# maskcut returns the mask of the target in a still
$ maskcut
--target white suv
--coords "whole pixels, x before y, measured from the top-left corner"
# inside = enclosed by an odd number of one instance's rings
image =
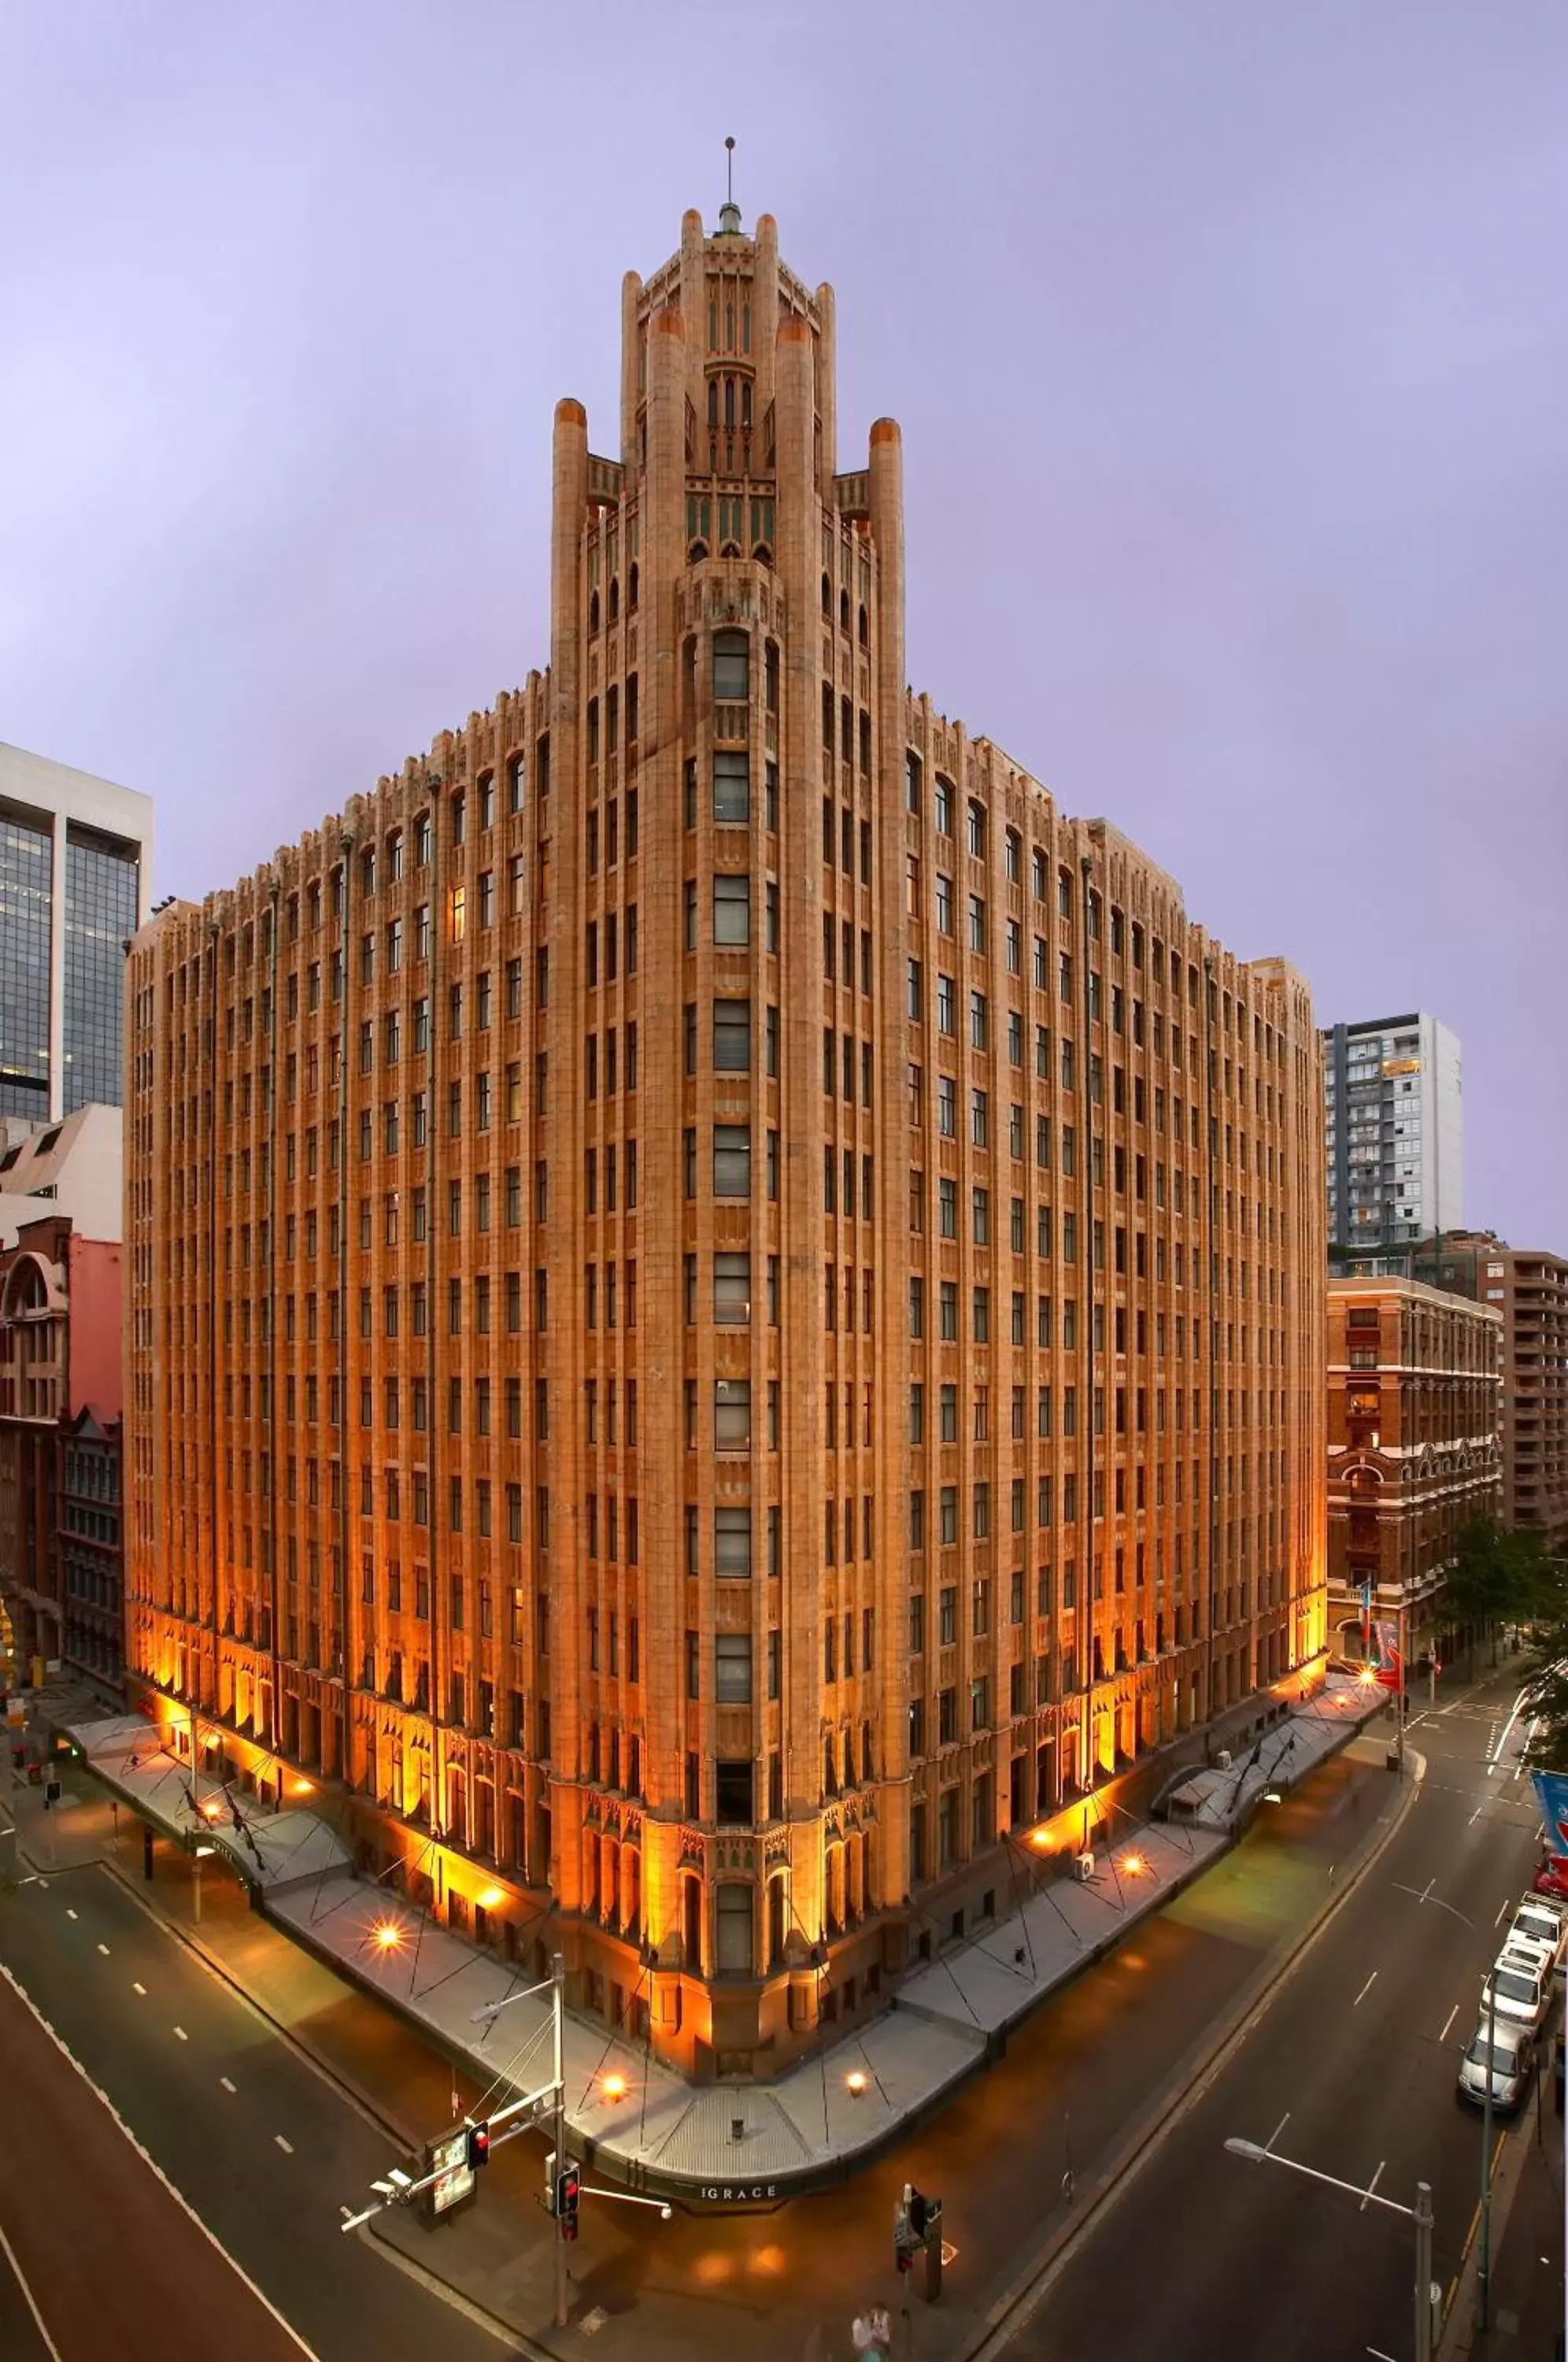
[[[1497,2019],[1538,2031],[1547,2014],[1551,1999],[1550,1974],[1535,1957],[1505,1947],[1490,1972],[1481,1996],[1480,2026],[1485,2027],[1495,2007]]]

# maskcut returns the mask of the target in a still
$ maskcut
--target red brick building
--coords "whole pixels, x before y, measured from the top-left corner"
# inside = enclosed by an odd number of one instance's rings
[[[1478,1517],[1498,1517],[1502,1505],[1500,1316],[1495,1309],[1408,1279],[1333,1279],[1329,1285],[1329,1574],[1332,1643],[1338,1652],[1355,1659],[1367,1652],[1372,1620],[1404,1628],[1406,1658],[1412,1663],[1436,1645],[1446,1625],[1441,1592],[1461,1528]]]
[[[905,690],[901,444],[886,418],[846,465],[836,448],[834,298],[784,266],[769,216],[747,237],[728,207],[717,236],[689,214],[676,257],[623,291],[622,414],[600,457],[577,402],[557,408],[550,664],[232,889],[164,911],[132,950],[127,1043],[130,1651],[150,1708],[180,1734],[198,1705],[253,1776],[287,1762],[342,1786],[364,1857],[485,1941],[564,1944],[577,2004],[629,2025],[697,2071],[763,2072],[883,1996],[909,1953],[983,1919],[1008,1879],[1006,1849],[1169,1738],[1321,1658],[1325,1645],[1322,1090],[1309,992],[1279,962],[1241,963],[1189,919],[1178,888],[1105,822],[1073,820],[1020,765]]]

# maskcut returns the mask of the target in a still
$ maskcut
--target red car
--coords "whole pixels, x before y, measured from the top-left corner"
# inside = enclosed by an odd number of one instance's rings
[[[1568,1902],[1568,1856],[1556,1855],[1546,1857],[1535,1876],[1533,1884],[1535,1892]]]

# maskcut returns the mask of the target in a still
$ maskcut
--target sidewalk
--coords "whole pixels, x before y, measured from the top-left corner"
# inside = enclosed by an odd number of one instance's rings
[[[568,2014],[565,2050],[568,2132],[575,2156],[626,2188],[703,2207],[774,2203],[845,2179],[1002,2052],[1010,2030],[1039,2003],[1112,1948],[1227,1849],[1261,1796],[1291,1789],[1386,1706],[1385,1695],[1332,1674],[1325,1687],[1296,1707],[1238,1763],[1207,1772],[1190,1821],[1142,1824],[1095,1853],[1092,1877],[1065,1877],[1063,1860],[1010,1848],[1010,1911],[978,1935],[945,1949],[900,1984],[892,2005],[861,2029],[767,2084],[695,2086],[612,2031]],[[305,1807],[266,1814],[248,1798],[233,1831],[210,1780],[199,1801],[187,1766],[161,1752],[145,1721],[133,1717],[72,1726],[70,1732],[100,1782],[189,1848],[198,1836],[217,1845],[259,1888],[265,1915],[321,1961],[388,2004],[475,2080],[522,2093],[547,2079],[551,2022],[548,1993],[527,1994],[533,1975],[450,1934],[426,1914],[358,1876],[327,1823]],[[482,2014],[510,2004],[493,2036]]]
[[[969,2203],[949,2208],[963,2254],[936,2314],[915,2304],[916,2354],[967,2354],[985,2334],[986,2311],[1031,2257],[1114,2184],[1127,2151],[1136,2148],[1316,1923],[1329,1890],[1319,1879],[1364,1860],[1399,1807],[1379,1736],[1364,1738],[1340,1767],[1343,1804],[1308,1841],[1262,1837],[1263,1851],[1232,1855],[1223,1833],[1163,1829],[1132,1834],[1090,1884],[1042,1883],[1021,1915],[1036,1945],[1032,1977],[999,1927],[928,1971],[937,2006],[901,2030],[911,2041],[952,2044],[968,2082],[923,2132],[898,2125],[902,2143],[885,2167],[780,2213],[679,2208],[669,2224],[622,2204],[586,2200],[584,2245],[572,2250],[572,2329],[553,2333],[553,2247],[539,2200],[543,2142],[529,2136],[500,2148],[487,2170],[482,2203],[431,2230],[398,2209],[365,2231],[407,2271],[493,2324],[513,2351],[547,2361],[602,2330],[606,2351],[635,2343],[645,2362],[672,2362],[743,2343],[755,2362],[796,2362],[813,2319],[843,2324],[866,2295],[865,2258],[884,2268],[890,2198],[905,2175]],[[423,2136],[474,2107],[498,2061],[478,2051],[453,2108],[447,2064],[408,2023],[372,2004],[254,1910],[236,1882],[209,1871],[197,1929],[189,1859],[159,1846],[151,1886],[143,1882],[140,1836],[122,1806],[117,1870],[125,1884],[308,2054],[408,2158]],[[45,1815],[40,1790],[16,1791],[24,1861],[110,1865],[115,1813],[82,1765],[64,1768],[65,1810]],[[976,2075],[1006,2025],[1032,2013],[1053,1963],[1058,1986],[1107,1950],[1127,1964],[1112,1986],[1099,1981],[1017,2031],[1006,2075]],[[1289,1752],[1323,1763],[1381,1704],[1376,1699],[1299,1738]],[[1174,1958],[1190,1963],[1194,1926],[1222,1961],[1208,1998],[1163,1973]],[[1063,2105],[1070,2105],[1078,2203],[1064,2212],[1056,2198]],[[1259,1797],[1272,1768],[1266,1752],[1233,1767],[1237,1796]],[[1212,1873],[1187,1903],[1149,1926],[1150,1915],[1206,1868]],[[829,2069],[812,2067],[821,2138]],[[440,1974],[426,1930],[419,1986]],[[1147,1842],[1147,1870],[1127,1873],[1121,1862]],[[461,1984],[475,1956],[443,1935],[459,1959]],[[1068,1926],[1087,1939],[1067,1950]],[[1107,2078],[1113,2057],[1129,2072]]]
[[[1531,2103],[1509,2132],[1493,2184],[1491,2319],[1485,2332],[1476,2326],[1477,2246],[1473,2236],[1448,2314],[1447,2325],[1439,2348],[1441,2362],[1548,2362],[1560,2354],[1564,2318],[1563,2119],[1555,2113],[1551,2048],[1549,2045]]]

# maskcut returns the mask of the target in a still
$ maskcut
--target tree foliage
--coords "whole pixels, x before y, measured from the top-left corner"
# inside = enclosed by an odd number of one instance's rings
[[[1491,1516],[1470,1520],[1456,1536],[1455,1562],[1445,1579],[1441,1597],[1442,1611],[1452,1625],[1466,1629],[1471,1672],[1477,1638],[1489,1633],[1495,1638],[1500,1625],[1529,1625],[1549,1605],[1546,1584],[1550,1562],[1544,1557],[1539,1535],[1525,1531],[1508,1532]]]

